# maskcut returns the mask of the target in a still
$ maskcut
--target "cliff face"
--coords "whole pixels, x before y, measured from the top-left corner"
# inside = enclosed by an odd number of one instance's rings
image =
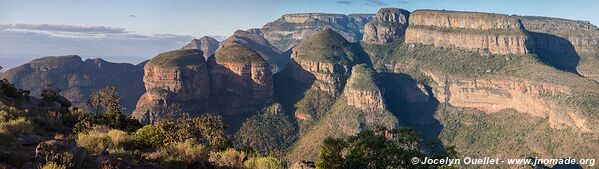
[[[143,80],[147,91],[139,100],[135,110],[132,116],[145,124],[153,124],[164,117],[172,115],[181,111],[191,113],[200,113],[201,108],[205,108],[207,100],[210,94],[210,87],[207,62],[202,57],[203,53],[195,49],[182,49],[159,54],[148,62],[144,68],[144,75]],[[192,102],[194,106],[190,106]]]
[[[364,35],[362,41],[369,43],[380,44],[384,44],[389,43],[398,38],[403,37],[403,36],[408,25],[408,20],[410,12],[402,9],[392,8],[382,8],[377,12],[376,17],[365,25],[364,30]]]
[[[249,109],[270,102],[273,94],[273,80],[269,65],[258,53],[247,48],[239,46],[221,47],[216,53],[214,58],[209,59],[211,79],[213,89],[213,95],[217,103],[222,105],[224,113],[229,114],[233,114],[239,111]]]
[[[87,101],[92,93],[108,86],[114,86],[118,88],[120,93],[123,97],[122,101],[125,108],[124,114],[129,114],[135,108],[135,104],[137,100],[144,92],[142,77],[143,77],[143,63],[137,66],[129,64],[108,62],[101,59],[92,59],[82,60],[80,56],[73,55],[69,56],[54,56],[37,59],[25,64],[6,71],[2,74],[0,78],[6,78],[18,88],[22,88],[26,90],[30,90],[32,96],[39,96],[47,84],[53,84],[56,88],[61,89],[61,95],[68,99],[75,105],[83,108],[87,107]]]
[[[588,22],[546,17],[522,16],[519,17],[526,28],[534,38],[535,42],[535,51],[548,63],[560,69],[573,72],[577,72],[587,78],[599,81],[599,61],[596,56],[599,52],[599,29]]]
[[[358,61],[358,53],[354,46],[340,35],[331,29],[324,29],[300,44],[300,45],[293,49],[291,65],[290,65],[295,78],[300,81],[312,84],[312,86],[329,93],[333,95],[338,95],[345,84],[345,81],[349,75],[351,67],[354,63]]]
[[[181,48],[184,49],[197,49],[203,51],[203,55],[205,59],[209,59],[207,58],[212,55],[216,51],[219,46],[219,42],[215,39],[211,37],[207,36],[205,36],[199,39],[194,39],[188,44]]]
[[[590,131],[586,121],[577,111],[565,108],[550,98],[562,94],[569,93],[569,88],[538,82],[507,78],[488,78],[474,79],[452,78],[447,77],[443,78],[428,72],[428,76],[432,78],[438,85],[432,88],[433,94],[439,102],[443,102],[451,104],[452,106],[477,109],[489,113],[493,113],[505,109],[514,109],[519,112],[525,113],[534,117],[548,118],[548,119],[553,128],[560,128],[564,126],[575,128],[581,131],[586,132]]]
[[[352,67],[351,75],[347,81],[347,84],[344,90],[344,95],[347,99],[347,105],[355,107],[365,112],[373,112],[385,110],[385,106],[382,94],[376,83],[374,70],[368,67],[364,64],[360,64]]]
[[[519,20],[513,17],[505,15],[483,13],[425,10],[416,10],[410,16],[410,26],[406,29],[405,43],[415,43],[428,44],[440,47],[458,47],[467,49],[484,51],[494,54],[529,54],[531,50],[529,46],[533,43],[526,34]]]
[[[222,42],[220,48],[228,47],[233,46],[240,46],[251,49],[257,52],[271,65],[272,71],[274,73],[278,72],[284,68],[289,61],[289,56],[284,54],[277,49],[273,46],[263,37],[259,34],[260,30],[255,29],[248,31],[244,31],[238,30],[233,35]]]
[[[352,42],[358,41],[362,39],[362,31],[366,23],[374,17],[374,15],[368,14],[352,14],[348,15],[336,14],[310,13],[300,13],[298,14],[287,14],[273,22],[268,23],[261,28],[261,33],[269,42],[282,51],[286,51],[299,44],[302,40],[312,36],[317,32],[326,28],[331,28],[343,36],[343,37]]]

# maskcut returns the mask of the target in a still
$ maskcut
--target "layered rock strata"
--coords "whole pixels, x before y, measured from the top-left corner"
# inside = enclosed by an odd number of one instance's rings
[[[331,28],[340,34],[349,41],[354,42],[358,41],[362,39],[362,30],[364,29],[364,25],[375,16],[372,14],[352,14],[348,15],[338,14],[310,13],[300,13],[296,14],[287,14],[283,16],[275,21],[265,24],[261,29],[261,33],[269,42],[282,51],[286,51],[299,44],[301,41],[310,37],[321,30],[327,28]]]
[[[380,44],[384,44],[392,42],[396,39],[402,37],[405,33],[408,23],[410,12],[402,9],[394,8],[382,8],[377,12],[376,17],[366,24],[364,28],[364,33],[362,41],[367,43]]]
[[[268,62],[264,59],[256,52],[247,48],[239,46],[230,46],[220,48],[216,53],[214,58],[209,59],[211,82],[213,89],[212,93],[216,102],[224,107],[224,113],[233,114],[238,110],[244,110],[270,102],[273,95],[273,82],[271,70]]]
[[[494,113],[504,109],[514,109],[519,112],[525,113],[534,117],[548,118],[553,128],[561,128],[564,126],[575,128],[587,133],[590,130],[586,121],[576,110],[570,109],[560,106],[558,102],[550,98],[557,97],[562,94],[567,94],[571,91],[567,87],[531,81],[507,78],[478,78],[471,79],[440,77],[431,73],[426,73],[437,85],[433,87],[433,94],[439,102],[445,102],[457,107],[477,109],[489,113]]]
[[[442,11],[431,10],[416,10],[410,16],[409,26],[406,31],[405,38],[405,43],[418,43],[437,46],[435,47],[455,47],[486,52],[493,54],[527,54],[531,52],[530,47],[532,43],[524,30],[522,25],[518,19],[507,15],[470,12]]]
[[[347,81],[347,84],[344,90],[344,95],[347,99],[347,105],[355,107],[365,112],[373,112],[385,110],[385,106],[382,94],[376,83],[375,78],[375,72],[365,64],[360,64],[352,67],[351,75]]]

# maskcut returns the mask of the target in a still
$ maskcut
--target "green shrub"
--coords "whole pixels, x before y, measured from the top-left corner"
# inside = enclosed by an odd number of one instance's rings
[[[274,157],[269,157],[252,157],[245,161],[244,164],[246,168],[257,169],[279,169],[284,168],[283,162],[280,160]]]
[[[16,135],[27,134],[31,134],[34,128],[34,124],[30,121],[23,117],[19,117],[19,118],[5,122],[0,123],[0,133]]]
[[[162,158],[167,160],[178,160],[183,162],[185,166],[192,168],[196,168],[202,166],[207,161],[208,151],[210,150],[201,144],[198,144],[190,140],[183,142],[177,142],[169,145],[161,149],[160,153]]]
[[[92,131],[88,133],[80,133],[77,137],[77,141],[78,145],[93,153],[100,153],[106,150],[107,150],[107,148],[111,147],[112,143],[111,137],[109,136],[105,133],[98,131]]]
[[[244,166],[243,162],[246,158],[246,154],[243,152],[238,151],[234,149],[231,148],[224,151],[218,152],[211,152],[209,156],[209,161],[214,165],[220,167],[236,168],[240,168]]]
[[[137,146],[144,147],[145,147],[149,146],[153,148],[157,148],[161,147],[166,144],[165,140],[166,140],[164,132],[160,129],[152,126],[151,125],[147,125],[141,128],[142,129],[137,130],[133,136],[133,140]]]
[[[280,112],[276,113],[272,111],[279,111],[277,110],[267,110],[273,107],[278,107],[278,109],[282,109],[279,104],[274,104],[274,105],[253,116],[249,118],[243,123],[236,136],[239,144],[253,148],[254,150],[262,153],[275,152],[282,152],[288,149],[294,142],[297,138],[298,131],[297,128],[287,116],[284,112]]]
[[[51,162],[49,162],[45,164],[42,168],[43,169],[66,169],[66,166],[55,164],[57,163]]]

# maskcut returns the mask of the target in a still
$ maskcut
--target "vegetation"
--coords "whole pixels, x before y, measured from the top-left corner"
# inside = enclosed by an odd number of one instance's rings
[[[335,139],[331,138],[327,138],[320,149],[319,154],[319,159],[316,164],[317,168],[327,169],[348,168],[431,168],[431,166],[419,164],[415,164],[410,161],[414,156],[423,159],[427,155],[418,147],[419,137],[414,130],[404,128],[388,130],[383,127],[375,129],[363,131],[354,136],[350,136],[344,139],[340,138]]]
[[[346,40],[339,34],[329,29],[325,29],[315,34],[307,40],[303,40],[301,44],[294,48],[295,51],[302,51],[295,55],[293,59],[300,60],[320,62],[345,64],[348,65],[352,63],[357,63],[361,61],[360,58],[363,54],[357,45],[351,43]]]
[[[161,53],[149,61],[148,64],[163,67],[184,67],[188,65],[200,64],[205,64],[206,62],[203,58],[202,53],[200,50],[192,49],[178,49],[180,50],[175,50],[167,52]]]
[[[376,76],[374,70],[373,70],[365,64],[360,64],[352,67],[352,74],[350,78],[353,80],[346,85],[354,89],[366,91],[378,91],[379,89],[375,81]]]
[[[281,104],[274,104],[266,108],[257,114],[247,119],[237,133],[237,141],[239,145],[245,145],[262,154],[268,154],[272,153],[276,154],[284,152],[294,143],[297,138],[298,131],[296,127],[285,113]]]
[[[129,132],[133,132],[142,127],[142,125],[136,120],[126,116],[121,113],[123,109],[120,102],[121,98],[118,93],[118,90],[114,87],[107,87],[97,92],[94,92],[87,103],[96,111],[96,114],[88,114],[86,113],[79,116],[78,122],[75,126],[73,130],[76,133],[86,132],[96,125],[106,125],[110,128],[113,128]],[[100,114],[100,110],[105,111]]]
[[[246,63],[265,64],[267,63],[265,59],[256,52],[251,49],[235,45],[218,49],[215,54],[215,58],[217,63]]]

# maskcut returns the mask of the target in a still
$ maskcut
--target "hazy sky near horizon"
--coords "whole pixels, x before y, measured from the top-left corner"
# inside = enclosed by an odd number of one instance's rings
[[[76,54],[84,58],[103,57],[110,61],[119,62],[139,63],[161,52],[179,48],[194,38],[208,35],[222,39],[232,34],[235,30],[261,27],[287,13],[304,13],[309,12],[349,14],[354,13],[374,13],[384,7],[393,7],[402,8],[412,11],[418,9],[438,9],[487,12],[509,14],[547,16],[589,21],[594,24],[599,24],[599,1],[595,0],[0,0],[0,66],[11,67],[25,63],[32,59],[47,56],[67,55]]]

